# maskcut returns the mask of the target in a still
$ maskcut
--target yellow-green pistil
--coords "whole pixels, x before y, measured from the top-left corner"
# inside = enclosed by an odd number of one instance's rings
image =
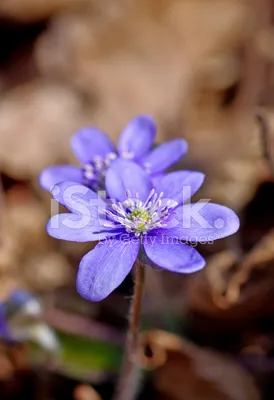
[[[141,232],[144,231],[147,225],[151,220],[151,216],[150,212],[145,209],[136,209],[129,213],[129,218],[133,221],[135,222],[137,230]]]

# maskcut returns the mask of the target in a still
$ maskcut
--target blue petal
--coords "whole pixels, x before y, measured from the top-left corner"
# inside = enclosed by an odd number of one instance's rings
[[[157,187],[159,183],[165,175],[166,174],[160,173],[158,174],[154,174],[150,175],[150,179],[151,179],[153,186],[153,187]]]
[[[110,198],[120,200],[118,201],[123,201],[127,198],[126,191],[129,190],[134,198],[138,192],[141,200],[146,200],[152,188],[152,183],[149,177],[143,169],[139,166],[133,162],[120,159],[117,159],[112,163],[107,172],[106,177],[106,187]]]
[[[71,212],[76,213],[83,215],[88,215],[94,218],[99,218],[104,215],[104,211],[107,207],[106,203],[94,192],[90,189],[85,186],[78,183],[67,181],[68,182],[63,182],[56,185],[52,188],[51,193],[54,199],[61,204],[68,208]]]
[[[80,167],[69,165],[60,165],[56,166],[52,166],[44,169],[40,175],[39,182],[42,187],[47,190],[51,190],[52,187],[57,184],[64,181],[68,181],[81,182],[83,181],[83,175],[82,170]]]
[[[162,144],[158,146],[153,150],[143,157],[142,158],[142,164],[148,173],[153,174],[161,172],[169,168],[183,157],[187,153],[188,146],[186,141],[182,139],[175,139],[168,142]]]
[[[13,304],[22,305],[22,306],[26,303],[31,300],[35,300],[34,296],[29,293],[29,292],[16,289],[10,295],[8,300],[12,302]]]
[[[197,242],[203,242],[201,243],[209,242],[229,236],[235,233],[239,228],[239,220],[236,214],[230,209],[224,206],[212,203],[199,202],[195,204],[187,204],[177,209],[174,218],[178,222],[177,226],[170,229],[159,229],[158,232],[164,235],[174,237],[182,241]]]
[[[105,133],[98,129],[94,127],[87,127],[82,129],[75,133],[71,140],[71,145],[74,153],[77,158],[82,164],[86,164],[92,161],[96,155],[104,158],[110,153],[117,153],[114,145],[110,139]]]
[[[146,253],[148,257],[152,262],[160,267],[168,270],[173,272],[186,273],[190,273],[198,271],[202,269],[205,265],[205,261],[201,255],[192,247],[174,240],[170,238],[163,236],[150,236],[150,235],[145,238],[144,243],[144,248]]]
[[[129,159],[137,159],[146,153],[151,147],[154,141],[156,133],[156,125],[154,121],[151,117],[143,115],[135,118],[130,121],[123,131],[120,137],[117,148],[121,157]]]
[[[47,225],[47,231],[49,235],[55,238],[63,240],[79,242],[99,241],[104,239],[108,237],[114,236],[119,234],[124,230],[109,228],[104,226],[104,221],[100,221],[96,218],[93,218],[87,215],[74,214],[70,213],[65,213],[63,214],[58,214],[52,217],[49,221]]]
[[[105,298],[122,283],[131,270],[137,257],[140,245],[139,241],[128,242],[114,239],[113,241],[107,240],[97,245],[95,249],[86,254],[81,261],[76,283],[78,293],[87,300],[94,301],[99,301]]]
[[[204,181],[205,175],[202,173],[194,171],[177,171],[165,175],[159,182],[156,188],[156,193],[164,192],[164,197],[174,200],[179,204],[183,203],[190,199],[197,191],[200,188]]]

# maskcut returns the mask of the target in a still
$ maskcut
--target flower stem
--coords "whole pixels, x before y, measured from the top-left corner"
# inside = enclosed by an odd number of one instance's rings
[[[136,358],[138,349],[138,345],[141,307],[143,290],[145,277],[145,271],[144,266],[141,261],[137,259],[135,265],[136,274],[135,279],[134,292],[129,317],[129,327],[127,336],[125,353],[121,372],[118,383],[115,400],[134,400],[138,387],[138,369],[136,365]]]

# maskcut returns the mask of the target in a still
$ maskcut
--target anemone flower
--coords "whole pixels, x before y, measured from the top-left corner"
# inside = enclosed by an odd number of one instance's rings
[[[73,151],[82,166],[70,165],[62,165],[52,166],[44,169],[41,174],[39,180],[40,184],[44,189],[49,190],[56,184],[65,181],[73,181],[81,183],[96,191],[105,189],[105,176],[108,168],[114,159],[120,158],[134,161],[140,165],[156,180],[162,175],[163,171],[170,167],[186,154],[187,150],[187,144],[185,140],[181,139],[175,139],[158,146],[152,150],[150,150],[154,143],[156,132],[156,127],[155,123],[151,117],[143,115],[132,119],[122,132],[116,148],[108,136],[103,132],[97,128],[91,127],[84,128],[75,133],[71,140],[71,146]]]
[[[108,195],[112,200],[105,201],[90,189],[74,182],[64,182],[56,186],[52,191],[53,197],[68,208],[71,213],[59,214],[52,217],[47,226],[48,234],[59,239],[82,242],[99,241],[95,248],[86,254],[81,260],[76,283],[78,292],[88,300],[99,301],[105,298],[120,284],[130,272],[137,258],[141,256],[161,268],[177,273],[191,273],[202,269],[206,261],[190,243],[211,241],[228,236],[236,232],[239,226],[239,219],[232,210],[221,205],[203,202],[185,204],[203,183],[204,177],[203,173],[192,171],[178,171],[165,175],[154,188],[149,176],[141,167],[131,161],[119,159],[113,162],[106,175],[106,186]]]

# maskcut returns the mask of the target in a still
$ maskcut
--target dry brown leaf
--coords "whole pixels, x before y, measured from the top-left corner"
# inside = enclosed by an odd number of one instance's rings
[[[51,291],[57,288],[68,284],[74,282],[74,277],[72,269],[66,257],[60,254],[54,252],[50,253],[39,253],[35,252],[34,254],[30,254],[24,261],[24,265],[23,267],[24,271],[23,276],[25,282],[27,286],[32,288],[32,290],[40,292]]]
[[[246,74],[243,57],[239,57],[239,50],[249,43],[264,22],[255,2],[220,0],[187,0],[180,2],[173,0],[160,3],[152,0],[134,3],[112,17],[92,13],[63,15],[55,20],[46,33],[38,40],[36,48],[36,60],[42,73],[65,78],[91,99],[96,98],[96,102],[91,104],[91,117],[85,121],[101,127],[116,140],[124,124],[133,116],[140,113],[152,114],[159,124],[158,141],[178,136],[185,137],[189,142],[189,153],[181,166],[201,169],[208,174],[204,190],[200,195],[239,209],[250,199],[260,181],[265,177],[266,169],[261,149],[260,133],[254,117],[253,107],[259,100],[255,95],[248,101],[253,102],[246,111],[222,108],[225,90],[239,83]],[[215,17],[212,24],[213,13]]]
[[[4,349],[1,349],[0,352],[0,381],[2,381],[9,380],[12,376],[14,372],[14,367],[9,359],[5,353]]]
[[[91,387],[86,385],[79,385],[74,391],[74,399],[77,400],[101,400],[101,398],[97,392]]]
[[[260,30],[255,38],[255,44],[257,47],[259,52],[267,59],[272,62],[274,61],[274,53],[273,49],[274,41],[274,29],[271,27],[270,27]]]
[[[165,400],[244,400],[259,400],[260,396],[255,384],[250,374],[246,371],[232,359],[222,355],[214,351],[206,349],[201,349],[192,343],[173,334],[163,331],[149,331],[143,334],[143,345],[151,347],[152,353],[151,359],[155,361],[154,384]],[[166,356],[160,359],[156,357],[161,353]]]
[[[35,250],[36,251],[44,247],[45,242],[48,238],[45,228],[48,218],[48,213],[43,208],[41,202],[30,198],[30,201],[23,204],[18,203],[9,208],[7,218],[7,224],[14,243],[20,246],[21,252],[31,251]],[[17,252],[20,251],[18,247]]]
[[[0,298],[5,299],[12,290],[18,288],[41,292],[50,291],[70,283],[74,275],[69,262],[66,256],[58,252],[56,244],[47,234],[45,229],[48,218],[48,211],[27,185],[18,184],[9,189],[1,208],[4,218],[1,226],[3,235],[0,250]]]
[[[1,0],[0,5],[0,16],[25,22],[31,22],[48,18],[54,14],[68,9],[77,6],[77,7],[89,4],[91,0],[52,0],[48,1],[40,0]]]
[[[5,301],[12,291],[13,291],[19,288],[24,289],[23,285],[22,284],[22,278],[19,276],[18,271],[9,271],[9,273],[5,274],[6,275],[1,274],[0,295],[0,299],[1,301]]]
[[[261,316],[270,315],[274,312],[274,308],[271,301],[274,291],[273,278],[274,248],[273,244],[274,238],[273,232],[271,232],[260,241],[256,247],[239,262],[231,251],[225,251],[212,256],[203,272],[190,279],[187,294],[190,309],[210,317],[216,318],[224,324],[231,324],[231,320],[238,320],[238,325],[234,327],[238,329],[239,326],[249,320]]]
[[[266,127],[265,127],[267,132],[264,133],[268,136],[264,138],[266,142],[265,144],[267,147],[268,156],[271,160],[270,159],[272,166],[272,174],[273,174],[274,154],[274,111],[273,107],[264,107],[259,110],[261,116],[263,117]],[[271,177],[273,180],[273,176]]]
[[[81,126],[82,104],[80,98],[72,91],[68,87],[47,81],[36,81],[31,84],[27,84],[10,91],[7,95],[0,103],[0,167],[2,171],[6,171],[8,175],[18,179],[37,178],[41,170],[46,166],[66,160],[72,156],[69,143],[69,139],[76,129]]]
[[[10,351],[10,357],[12,361],[13,365],[16,370],[21,370],[28,369],[29,365],[30,354],[29,353],[29,346],[26,344],[19,344],[21,345],[14,346]]]

